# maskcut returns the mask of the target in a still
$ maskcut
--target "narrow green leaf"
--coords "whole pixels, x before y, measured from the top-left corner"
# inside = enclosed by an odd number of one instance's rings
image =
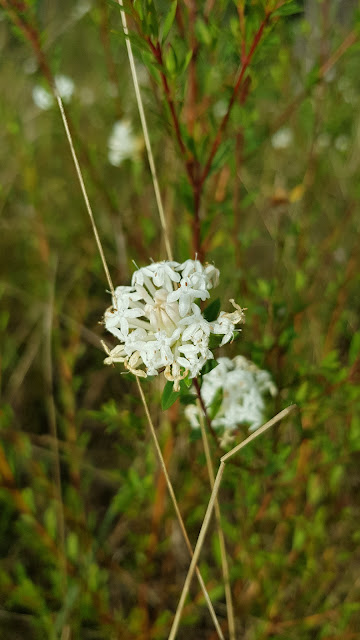
[[[358,333],[355,333],[351,341],[349,352],[349,365],[353,365],[355,361],[359,356],[360,352],[360,332],[356,332]]]
[[[223,401],[223,388],[220,387],[216,392],[213,400],[210,406],[209,415],[211,420],[213,420],[216,416],[219,411]]]
[[[207,374],[219,364],[217,360],[213,359],[211,359],[206,362],[201,371],[201,374],[202,376]],[[222,336],[218,336],[221,337],[222,339]]]
[[[171,4],[170,10],[169,11],[164,21],[162,31],[161,38],[160,38],[163,43],[166,39],[170,31],[174,21],[176,13],[177,5],[177,0],[174,0]]]
[[[209,348],[212,349],[219,347],[222,340],[224,336],[223,335],[213,334],[211,332],[209,339]]]
[[[162,410],[164,411],[170,408],[180,396],[180,391],[178,392],[174,392],[173,389],[173,382],[167,381],[166,383],[162,394],[161,403]]]
[[[203,312],[203,315],[205,319],[209,322],[213,321],[218,317],[220,310],[221,305],[220,298],[217,298],[208,305]]]
[[[189,50],[186,55],[184,61],[180,70],[179,73],[184,73],[186,70],[189,64],[193,54],[193,50]]]
[[[303,13],[304,9],[298,2],[292,2],[291,0],[291,2],[284,4],[275,11],[272,15],[276,17],[277,16],[289,16],[301,13]]]

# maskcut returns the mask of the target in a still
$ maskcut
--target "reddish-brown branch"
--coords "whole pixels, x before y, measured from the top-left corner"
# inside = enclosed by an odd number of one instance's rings
[[[21,3],[13,1],[4,0],[0,0],[0,6],[2,6],[16,26],[21,30],[25,37],[31,44],[37,58],[40,69],[51,87],[53,87],[54,83],[53,76],[41,46],[39,35],[37,31],[29,22],[24,14],[28,8],[25,3]]]
[[[213,438],[217,448],[219,447],[218,438],[216,433],[213,427],[212,426],[211,420],[204,402],[202,397],[201,392],[200,386],[197,378],[193,378],[193,384],[203,412],[204,414],[206,423],[210,433],[211,434]]]
[[[254,37],[252,44],[248,53],[243,59],[239,75],[231,96],[227,110],[223,118],[210,151],[209,156],[201,176],[201,181],[203,184],[208,176],[216,153],[221,143],[224,132],[226,128],[236,99],[238,95],[247,70],[262,37],[264,31],[270,19],[271,13],[267,13]]]
[[[161,79],[165,96],[171,115],[174,127],[176,138],[181,152],[187,164],[187,151],[182,138],[180,122],[176,112],[175,106],[165,72],[160,70]],[[161,46],[158,41],[155,45],[150,38],[146,39],[157,63],[164,69],[164,65]]]
[[[188,130],[192,136],[193,135],[197,112],[197,95],[198,91],[196,71],[196,65],[199,48],[199,44],[196,37],[195,30],[195,25],[197,17],[197,9],[195,0],[185,0],[189,10],[188,25],[191,50],[192,54],[189,66],[189,78],[186,109],[186,118]]]
[[[193,204],[194,208],[193,213],[193,250],[200,260],[204,258],[201,244],[201,234],[200,211],[202,192],[202,182],[200,178],[200,173],[201,169],[199,163],[188,151],[183,140],[180,122],[165,71],[161,70],[160,74],[165,97],[171,116],[174,128],[175,134],[184,162],[189,181],[193,190]],[[164,69],[162,50],[159,41],[155,45],[149,37],[147,40],[151,50],[157,63]]]
[[[201,229],[200,212],[200,208],[202,192],[202,185],[198,183],[193,184],[194,198],[194,209],[193,232],[193,247],[194,255],[202,262],[204,258],[202,245],[201,244]]]

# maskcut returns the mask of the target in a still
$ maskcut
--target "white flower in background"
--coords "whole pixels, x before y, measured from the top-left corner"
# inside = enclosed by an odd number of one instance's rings
[[[339,135],[335,140],[335,147],[338,151],[342,152],[346,152],[348,150],[350,141],[348,136],[346,135]]]
[[[242,356],[237,356],[232,359],[226,358],[218,358],[218,366],[203,377],[201,392],[202,398],[207,409],[211,407],[217,395],[222,393],[221,404],[212,422],[213,428],[222,428],[226,430],[233,430],[243,423],[248,424],[251,432],[263,424],[265,404],[264,395],[269,392],[273,397],[277,392],[276,387],[267,371],[261,370],[253,363]],[[199,408],[194,405],[188,405],[185,410],[185,414],[193,428],[199,428]]]
[[[288,148],[292,144],[293,140],[293,133],[291,129],[287,127],[283,127],[276,132],[271,138],[271,142],[272,146],[275,150],[284,150]]]
[[[56,75],[55,78],[55,83],[56,89],[64,102],[69,102],[73,94],[75,87],[73,80],[67,76],[63,75]]]
[[[104,322],[107,330],[122,343],[111,350],[104,344],[107,357],[104,363],[111,364],[122,361],[126,369],[141,377],[157,375],[163,371],[166,379],[174,382],[174,389],[178,391],[180,381],[188,375],[192,378],[197,376],[207,360],[214,357],[208,345],[212,333],[224,336],[222,343],[228,342],[232,338],[237,325],[244,322],[244,311],[231,300],[236,310],[230,313],[221,312],[218,318],[211,323],[205,319],[196,301],[209,299],[209,291],[218,283],[219,271],[212,265],[203,265],[197,260],[188,260],[182,264],[172,261],[153,263],[134,272],[131,286],[120,286],[116,288],[114,304],[105,313]]]
[[[32,93],[32,97],[35,104],[39,109],[43,110],[47,110],[51,108],[54,102],[52,95],[46,89],[39,85],[36,85],[33,89]]]
[[[32,94],[33,100],[36,106],[42,110],[48,110],[54,105],[54,99],[50,91],[39,85],[36,85],[33,89]],[[55,78],[55,86],[60,96],[65,102],[69,102],[73,94],[75,86],[72,79],[64,75],[57,75]]]
[[[315,146],[318,151],[322,151],[330,146],[331,142],[331,138],[329,134],[326,132],[324,132],[320,134],[315,142]]]
[[[224,117],[227,112],[228,108],[228,104],[226,100],[220,99],[222,100],[217,101],[213,106],[213,112],[216,118],[219,119]]]
[[[116,121],[108,140],[108,161],[114,166],[119,166],[127,158],[135,157],[139,149],[139,141],[133,133],[131,123],[126,120]]]
[[[80,20],[87,13],[88,13],[91,8],[91,4],[92,3],[87,0],[79,0],[81,1],[77,2],[73,8],[71,13],[73,20]]]

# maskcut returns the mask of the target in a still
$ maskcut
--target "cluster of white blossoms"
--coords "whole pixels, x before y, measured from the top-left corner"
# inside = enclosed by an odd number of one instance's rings
[[[265,404],[264,395],[269,392],[271,396],[277,395],[277,389],[268,372],[260,369],[252,362],[242,356],[236,356],[232,359],[226,358],[218,358],[218,365],[207,374],[203,376],[203,380],[201,388],[201,395],[206,408],[210,409],[218,393],[222,395],[220,407],[212,421],[212,427],[233,431],[240,425],[246,423],[250,431],[254,431],[263,424]],[[193,429],[199,427],[199,415],[200,409],[194,405],[188,405],[184,411]]]
[[[203,265],[197,260],[188,260],[182,264],[172,261],[165,261],[151,264],[134,272],[131,286],[120,286],[116,288],[113,304],[105,313],[104,322],[107,330],[121,342],[111,350],[104,344],[108,356],[104,362],[110,364],[122,362],[127,370],[140,377],[154,376],[163,371],[165,378],[174,383],[174,391],[179,390],[180,381],[189,375],[192,379],[199,374],[206,361],[214,357],[208,345],[212,333],[222,337],[220,346],[232,340],[237,325],[244,322],[244,312],[234,301],[230,300],[235,310],[228,313],[222,311],[213,322],[206,320],[197,301],[206,301],[210,296],[209,290],[218,284],[219,272],[212,264]]]

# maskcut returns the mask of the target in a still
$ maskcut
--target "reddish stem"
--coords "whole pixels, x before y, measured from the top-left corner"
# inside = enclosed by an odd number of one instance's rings
[[[26,3],[13,1],[9,2],[6,0],[0,0],[0,4],[8,14],[16,26],[22,31],[24,35],[30,42],[36,55],[40,69],[51,87],[52,89],[54,86],[54,81],[53,76],[42,49],[38,32],[29,22],[25,15],[20,15],[20,13],[24,14],[28,8]]]
[[[218,437],[213,427],[212,426],[211,420],[201,394],[201,391],[198,379],[194,377],[193,382],[196,392],[198,398],[203,412],[204,414],[207,426],[216,444],[217,449],[219,448]]]
[[[223,135],[227,125],[232,109],[241,87],[247,69],[257,48],[263,34],[265,28],[269,21],[271,15],[269,12],[265,17],[254,37],[253,41],[248,54],[244,57],[238,79],[230,99],[227,111],[223,118],[210,151],[209,157],[207,161],[201,177],[201,183],[204,183],[209,174],[214,157],[221,143]]]
[[[174,102],[172,97],[170,88],[165,74],[162,70],[160,73],[161,79],[165,95],[170,111],[175,131],[176,136],[179,146],[181,152],[187,164],[187,151],[182,138],[180,124],[176,111]],[[165,67],[164,66],[161,47],[159,41],[155,45],[150,38],[147,38],[147,41],[156,60],[161,67]]]

